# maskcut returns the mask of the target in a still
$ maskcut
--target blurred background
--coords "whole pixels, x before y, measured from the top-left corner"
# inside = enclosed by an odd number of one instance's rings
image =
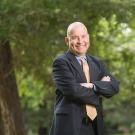
[[[53,109],[55,98],[55,87],[52,81],[51,74],[52,68],[51,68],[54,58],[64,52],[68,49],[64,42],[64,38],[66,35],[66,30],[69,24],[75,21],[81,21],[86,25],[90,34],[90,38],[91,46],[88,52],[91,54],[101,58],[106,64],[113,75],[115,75],[120,82],[120,90],[119,94],[110,99],[104,99],[104,116],[108,135],[135,135],[135,69],[134,71],[135,63],[135,0],[0,0],[0,135],[47,135],[52,121],[53,113]]]

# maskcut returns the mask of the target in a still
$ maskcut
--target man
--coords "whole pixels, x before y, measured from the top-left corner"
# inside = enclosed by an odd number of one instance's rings
[[[89,35],[87,29],[83,23],[79,22],[75,22],[70,24],[67,30],[67,37],[65,37],[65,41],[69,48],[69,50],[64,54],[55,59],[53,65],[53,80],[56,86],[56,101],[54,111],[54,116],[53,123],[51,128],[50,135],[105,135],[103,119],[102,108],[102,96],[107,98],[111,97],[118,92],[119,83],[117,81],[107,70],[103,64],[96,58],[87,54],[87,51],[90,45],[89,40]]]

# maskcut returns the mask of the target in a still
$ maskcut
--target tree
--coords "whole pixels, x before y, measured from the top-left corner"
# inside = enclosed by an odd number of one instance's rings
[[[24,126],[22,121],[22,117],[20,107],[19,97],[17,89],[16,81],[14,71],[12,64],[12,56],[10,46],[8,41],[5,40],[0,42],[0,121],[1,125],[0,126],[1,131],[0,134],[5,135],[24,135]]]

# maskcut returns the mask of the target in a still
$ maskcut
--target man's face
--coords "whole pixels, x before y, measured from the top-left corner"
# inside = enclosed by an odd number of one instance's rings
[[[70,32],[69,36],[65,38],[65,40],[67,44],[69,47],[69,48],[74,54],[82,56],[83,55],[85,55],[90,45],[89,44],[89,36],[85,27],[81,26],[80,26],[73,28]]]

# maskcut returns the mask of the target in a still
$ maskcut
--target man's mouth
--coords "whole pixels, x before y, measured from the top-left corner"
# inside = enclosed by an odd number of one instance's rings
[[[85,45],[76,45],[77,48],[81,48],[85,47]]]

